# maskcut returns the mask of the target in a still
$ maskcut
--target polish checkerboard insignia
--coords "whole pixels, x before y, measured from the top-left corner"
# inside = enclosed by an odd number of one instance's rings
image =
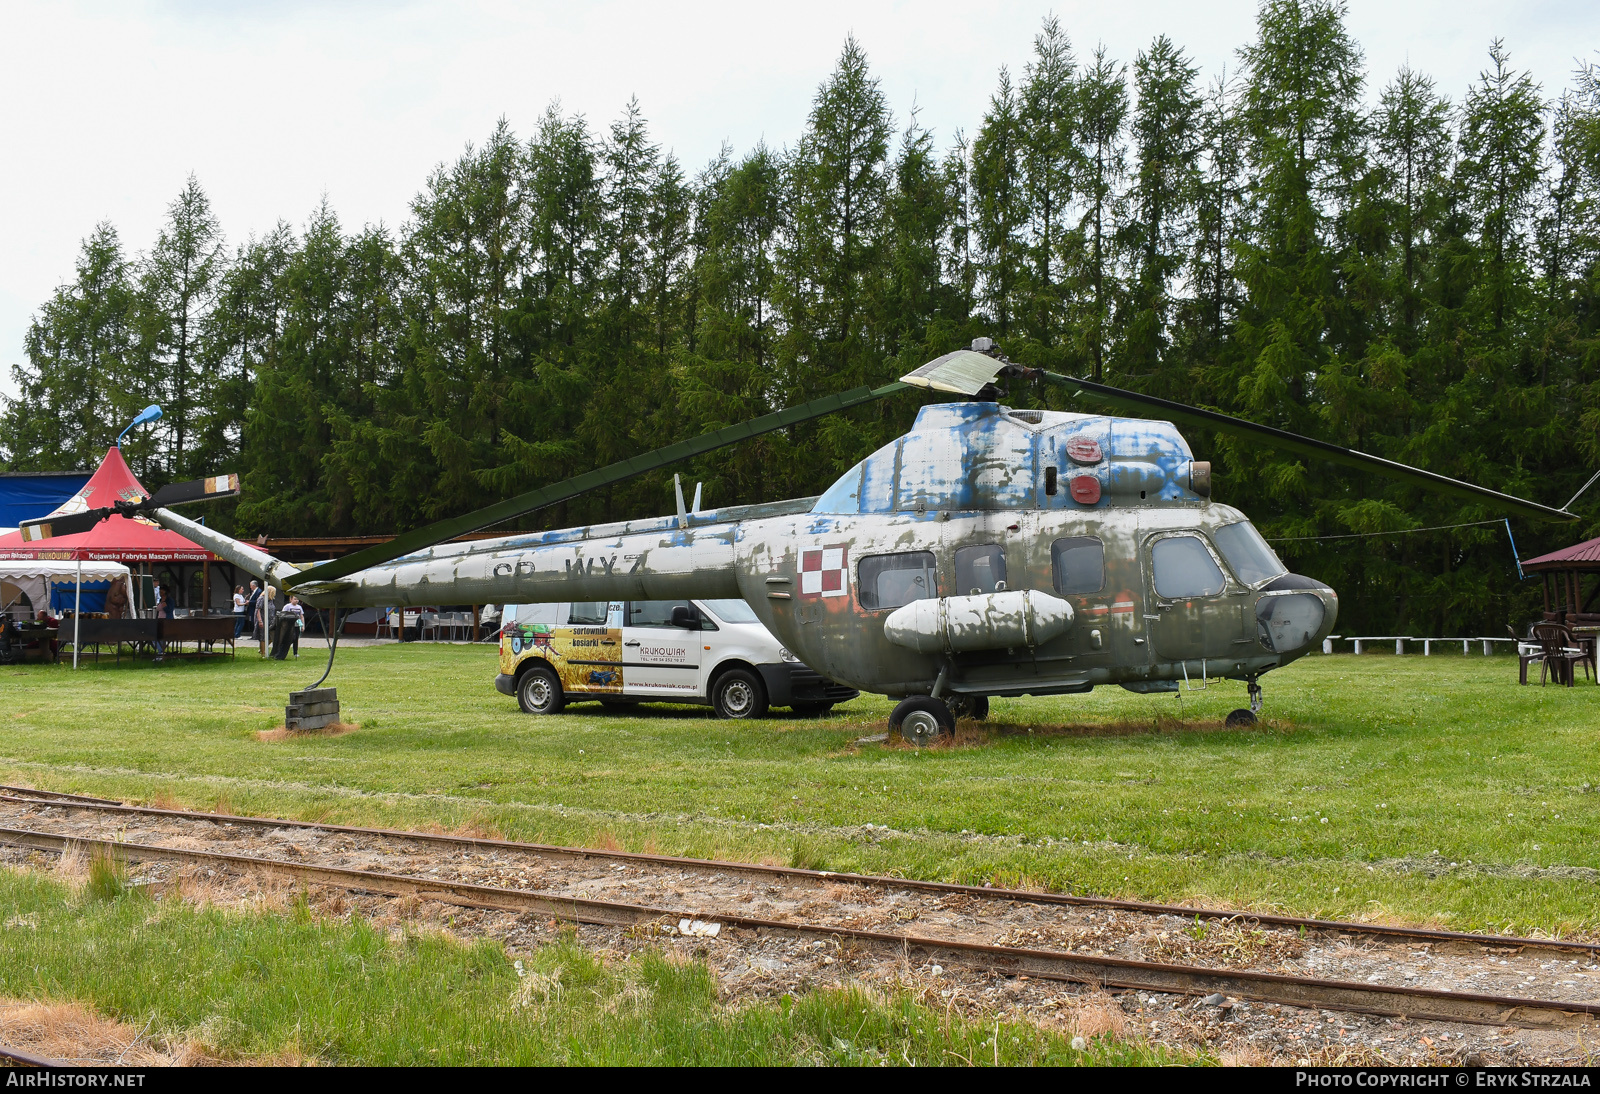
[[[805,596],[837,597],[847,595],[847,545],[838,545],[802,551],[800,573],[800,595]]]

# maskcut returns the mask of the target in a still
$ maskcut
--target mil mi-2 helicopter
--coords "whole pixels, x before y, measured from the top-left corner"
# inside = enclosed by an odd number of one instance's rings
[[[303,570],[150,503],[142,505],[156,521],[316,606],[743,598],[790,651],[832,680],[900,700],[889,719],[889,730],[920,746],[952,731],[958,716],[985,716],[989,697],[1079,693],[1112,683],[1137,692],[1177,691],[1185,681],[1226,678],[1245,680],[1251,708],[1230,714],[1232,724],[1252,723],[1261,707],[1260,676],[1313,650],[1335,625],[1338,595],[1322,582],[1289,572],[1241,511],[1211,500],[1211,466],[1196,459],[1174,422],[1246,436],[1295,453],[1351,465],[1539,519],[1573,520],[1571,513],[1222,414],[1010,363],[987,338],[930,362],[893,384],[827,397],[696,438],[400,536],[389,543]],[[912,385],[965,397],[924,407],[908,433],[869,456],[817,497],[699,512],[678,503],[677,515],[454,544],[454,537],[715,448],[888,395]],[[1160,419],[1008,408],[998,403],[1001,379],[1053,383],[1112,406],[1160,414]],[[565,701],[556,667],[534,655],[496,681],[531,713],[557,713]],[[693,629],[699,621],[687,604],[672,623]]]

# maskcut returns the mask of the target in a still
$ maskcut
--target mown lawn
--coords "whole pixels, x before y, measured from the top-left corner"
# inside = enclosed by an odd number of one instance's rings
[[[323,661],[309,642],[299,663],[267,663],[246,652],[235,662],[0,668],[0,777],[129,800],[165,797],[191,806],[365,824],[483,826],[512,838],[776,861],[952,880],[1021,883],[1143,899],[1217,901],[1307,914],[1388,917],[1468,929],[1591,931],[1600,926],[1600,688],[1517,687],[1514,658],[1318,655],[1265,678],[1268,723],[1245,732],[1220,728],[1221,717],[1244,701],[1242,684],[1158,698],[1105,688],[1085,696],[995,702],[987,739],[926,753],[853,742],[882,728],[887,701],[861,698],[822,722],[782,716],[755,723],[715,722],[698,709],[654,707],[617,715],[585,703],[556,718],[529,718],[491,688],[495,652],[487,646],[390,646],[342,651],[332,680],[358,733],[267,743],[254,734],[281,724],[286,692],[315,680]]]
[[[301,905],[286,915],[237,914],[122,893],[113,885],[66,886],[39,876],[0,871],[0,996],[83,1001],[136,1027],[154,1042],[185,1043],[224,1059],[380,1065],[662,1064],[1134,1064],[1170,1062],[1175,1055],[1144,1043],[1094,1038],[1075,1051],[1064,1037],[1023,1024],[973,1022],[919,1005],[903,994],[884,998],[854,991],[818,991],[739,1009],[721,1006],[707,965],[648,952],[608,963],[567,940],[513,962],[496,944],[466,946],[437,935],[410,933],[396,940],[363,923],[316,920]]]

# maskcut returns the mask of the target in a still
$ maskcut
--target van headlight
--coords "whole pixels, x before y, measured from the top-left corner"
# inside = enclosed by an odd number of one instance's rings
[[[801,663],[801,659],[796,656],[785,648],[780,648],[779,653],[782,661],[788,663]]]

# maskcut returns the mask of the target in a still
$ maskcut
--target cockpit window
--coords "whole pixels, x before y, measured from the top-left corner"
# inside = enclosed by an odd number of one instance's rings
[[[859,564],[858,593],[862,608],[870,610],[896,608],[920,599],[934,598],[938,596],[935,559],[931,552],[908,552],[863,558]]]
[[[1239,579],[1247,585],[1254,585],[1286,573],[1288,569],[1277,557],[1271,548],[1250,522],[1244,521],[1219,528],[1213,534],[1213,538],[1220,551]]]
[[[999,591],[1006,581],[1006,566],[1003,546],[990,544],[960,548],[955,552],[956,594],[961,595],[987,594]]]
[[[1225,588],[1225,579],[1219,567],[1201,540],[1194,535],[1181,535],[1157,540],[1152,549],[1155,589],[1159,596],[1171,599],[1216,595]]]

